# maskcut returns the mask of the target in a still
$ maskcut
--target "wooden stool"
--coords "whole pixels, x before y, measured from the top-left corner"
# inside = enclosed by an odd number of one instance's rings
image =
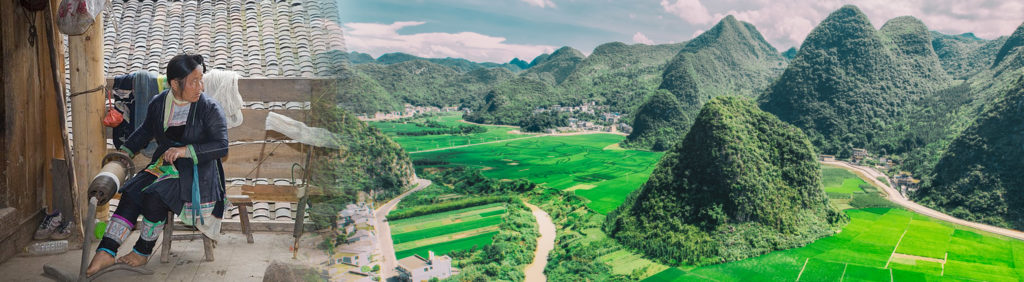
[[[194,234],[173,234],[173,231],[177,228],[182,231],[198,231],[195,227],[187,226],[176,227],[174,223],[174,216],[173,212],[168,211],[167,223],[165,225],[163,233],[162,249],[160,259],[161,263],[168,263],[171,245],[173,240],[187,240],[202,239],[204,246],[204,261],[214,261],[213,249],[215,246],[212,239],[202,233]]]
[[[174,221],[174,214],[168,210],[167,222],[164,228],[163,235],[162,250],[160,258],[161,263],[168,263],[170,250],[172,242],[176,240],[189,240],[202,239],[204,246],[204,261],[214,261],[213,249],[215,245],[214,241],[204,234],[172,234],[175,229],[182,231],[198,231],[194,226],[175,226]],[[253,244],[254,240],[252,234],[252,230],[249,224],[249,218],[248,209],[253,203],[248,195],[228,195],[227,198],[232,204],[238,206],[242,231],[246,236],[247,244]]]
[[[240,222],[242,232],[246,235],[247,243],[251,244],[255,243],[252,234],[252,230],[250,226],[248,207],[252,207],[253,203],[251,199],[248,195],[227,195],[227,199],[234,205],[238,206],[239,210]]]

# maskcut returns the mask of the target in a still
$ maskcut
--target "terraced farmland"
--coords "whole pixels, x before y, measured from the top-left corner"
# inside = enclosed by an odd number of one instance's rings
[[[579,195],[590,200],[587,206],[603,215],[619,206],[628,194],[645,183],[663,153],[620,149],[613,146],[625,137],[612,134],[590,134],[570,136],[549,136],[423,153],[410,154],[414,160],[427,160],[438,163],[438,166],[457,166],[476,167],[482,169],[486,176],[497,179],[513,179],[524,178],[538,184],[557,189],[570,189]]]
[[[426,257],[429,250],[437,254],[444,254],[451,251],[471,249],[475,246],[479,248],[491,243],[506,210],[504,204],[498,203],[485,205],[397,220],[390,222],[397,259],[417,254]]]
[[[647,281],[681,281],[704,280],[737,281],[769,280],[776,281],[835,281],[839,280],[894,281],[976,280],[1003,281],[1016,281],[1024,279],[1024,242],[939,221],[901,209],[864,209],[845,211],[852,220],[839,234],[819,240],[802,248],[780,251],[742,261],[696,268],[691,267],[671,268],[648,278]]]

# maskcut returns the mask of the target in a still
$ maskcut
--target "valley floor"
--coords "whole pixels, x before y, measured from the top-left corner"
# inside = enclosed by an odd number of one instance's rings
[[[885,177],[885,175],[870,167],[860,166],[838,161],[831,162],[822,162],[824,164],[842,167],[854,172],[861,176],[865,181],[869,181],[878,187],[882,187],[887,195],[889,200],[911,211],[937,219],[951,223],[962,225],[997,234],[1021,240],[1024,240],[1024,232],[984,224],[965,220],[954,217],[916,203],[906,198],[894,188],[890,187],[887,183],[883,183],[876,178],[881,177]]]

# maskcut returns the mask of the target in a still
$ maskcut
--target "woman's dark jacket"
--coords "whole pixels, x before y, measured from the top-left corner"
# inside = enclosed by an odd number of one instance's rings
[[[225,192],[224,174],[221,159],[228,154],[228,137],[225,116],[220,106],[205,94],[200,95],[199,100],[191,104],[190,110],[183,134],[178,145],[167,136],[164,129],[165,104],[170,95],[169,91],[164,91],[153,98],[148,107],[148,113],[142,125],[132,133],[121,148],[133,155],[143,148],[155,137],[157,148],[148,167],[160,159],[165,151],[172,147],[191,145],[195,156],[177,158],[174,164],[181,178],[176,181],[160,181],[146,188],[147,193],[151,190],[157,193],[175,214],[180,214],[184,203],[192,201],[192,182],[195,181],[193,171],[194,164],[198,167],[198,177],[201,203],[205,205],[209,203],[216,203],[213,215],[218,218],[222,217]],[[149,173],[143,170],[139,173]]]

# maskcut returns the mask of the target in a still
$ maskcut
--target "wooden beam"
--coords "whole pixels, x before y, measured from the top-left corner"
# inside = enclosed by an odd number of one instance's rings
[[[84,203],[89,183],[93,176],[99,172],[102,158],[106,152],[106,148],[101,121],[103,116],[105,95],[103,91],[97,91],[71,97],[72,117],[73,161],[76,177],[77,194],[73,198],[80,203]],[[103,64],[103,31],[102,14],[97,17],[95,23],[84,34],[76,36],[69,36],[70,89],[72,94],[86,91],[105,84],[105,78]],[[78,209],[78,214],[82,215],[86,214],[85,204],[79,204]]]
[[[299,202],[299,195],[297,195],[297,186],[277,185],[241,185],[236,191],[241,194],[246,195],[254,202]],[[322,195],[322,189],[311,187],[307,189],[307,195]],[[233,192],[229,190],[229,193]]]

